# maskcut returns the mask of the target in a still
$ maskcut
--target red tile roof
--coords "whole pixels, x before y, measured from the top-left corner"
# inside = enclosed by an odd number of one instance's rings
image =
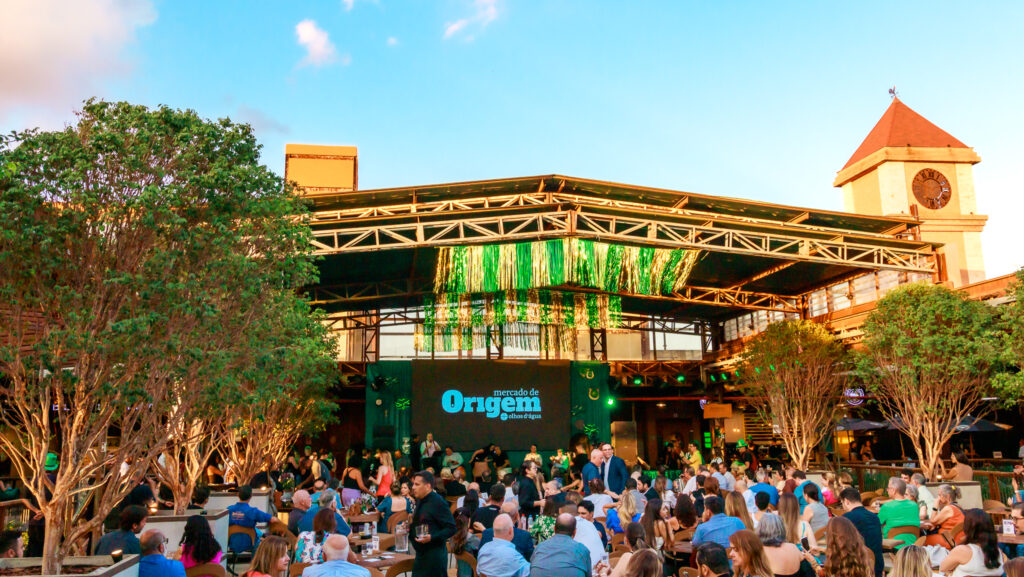
[[[906,146],[923,147],[936,147],[969,148],[968,146],[941,129],[902,103],[898,98],[894,98],[890,106],[872,130],[844,166],[844,169],[883,147],[902,147]]]

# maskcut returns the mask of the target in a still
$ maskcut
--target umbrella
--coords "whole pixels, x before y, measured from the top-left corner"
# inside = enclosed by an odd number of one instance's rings
[[[955,427],[956,432],[997,432],[1009,430],[1012,426],[1002,424],[970,416],[968,416],[960,420]]]
[[[887,424],[883,422],[872,421],[867,419],[845,418],[841,418],[835,427],[836,431],[864,431],[882,429],[886,428]]]
[[[953,428],[957,433],[970,432],[999,432],[1009,430],[1012,426],[1002,424],[971,416],[966,416],[954,425]],[[901,422],[898,416],[888,422],[888,428],[892,430],[896,430]]]

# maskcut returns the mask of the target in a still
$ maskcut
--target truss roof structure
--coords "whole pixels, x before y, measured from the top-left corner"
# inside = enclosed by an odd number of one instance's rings
[[[431,291],[439,246],[524,242],[533,240],[574,237],[628,245],[698,250],[702,253],[684,289],[668,297],[622,294],[624,313],[719,321],[747,310],[799,312],[801,295],[836,281],[872,270],[935,273],[937,244],[913,240],[917,221],[803,208],[557,175],[549,175],[358,191],[311,197],[313,242],[316,253],[322,256],[320,284],[309,289],[314,304],[331,311],[417,306]],[[564,290],[592,290],[568,286]]]

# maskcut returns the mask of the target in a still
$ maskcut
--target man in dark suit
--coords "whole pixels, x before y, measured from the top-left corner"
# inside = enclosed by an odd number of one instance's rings
[[[604,463],[601,470],[601,475],[606,488],[614,494],[618,498],[625,489],[626,480],[629,478],[629,472],[624,460],[619,457],[614,455],[614,447],[609,443],[604,443],[601,447],[604,458]]]
[[[852,487],[847,487],[840,492],[839,498],[846,512],[843,516],[852,522],[863,538],[866,547],[874,553],[875,557],[874,572],[876,577],[882,577],[884,572],[884,563],[882,545],[882,527],[878,515],[863,507],[861,495],[858,490]]]
[[[518,552],[528,561],[530,560],[534,551],[534,542],[532,536],[528,531],[519,528],[519,512],[518,505],[513,501],[507,501],[501,507],[501,513],[509,515],[513,522],[514,530],[512,543]],[[488,528],[482,532],[480,543],[481,547],[488,542],[493,540],[493,528]]]

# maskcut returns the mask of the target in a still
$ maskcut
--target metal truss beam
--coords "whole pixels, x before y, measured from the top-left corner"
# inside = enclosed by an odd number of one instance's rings
[[[391,205],[315,211],[312,218],[312,225],[325,225],[347,223],[377,218],[416,217],[486,210],[528,207],[538,207],[546,205],[568,205],[611,208],[634,212],[745,224],[778,228],[783,227],[796,231],[892,240],[893,234],[906,230],[906,225],[899,225],[883,234],[866,232],[854,232],[836,228],[807,225],[802,223],[810,216],[807,212],[787,220],[774,220],[723,214],[685,208],[689,197],[684,196],[672,207],[660,206],[589,195],[564,193],[561,186],[557,192],[540,191],[427,202],[405,203]]]
[[[621,296],[646,300],[667,301],[675,303],[735,308],[750,310],[764,310],[800,314],[800,299],[796,297],[784,297],[778,295],[733,289],[721,289],[710,287],[685,287],[681,291],[664,296],[643,295],[628,293],[612,293],[581,287],[563,285],[552,289],[574,292],[591,292],[605,294],[617,294]],[[313,306],[339,305],[365,308],[367,303],[381,299],[422,297],[432,293],[432,281],[425,279],[408,279],[395,281],[381,281],[310,287],[307,291],[307,297]]]
[[[313,230],[314,253],[334,254],[404,248],[502,242],[575,236],[589,239],[674,248],[692,249],[762,257],[792,261],[828,264],[863,268],[932,273],[935,268],[935,260],[930,250],[846,242],[841,238],[822,239],[728,227],[730,223],[714,220],[699,224],[665,221],[642,217],[588,212],[582,205],[574,208],[524,213],[492,215],[426,222],[404,222]]]

